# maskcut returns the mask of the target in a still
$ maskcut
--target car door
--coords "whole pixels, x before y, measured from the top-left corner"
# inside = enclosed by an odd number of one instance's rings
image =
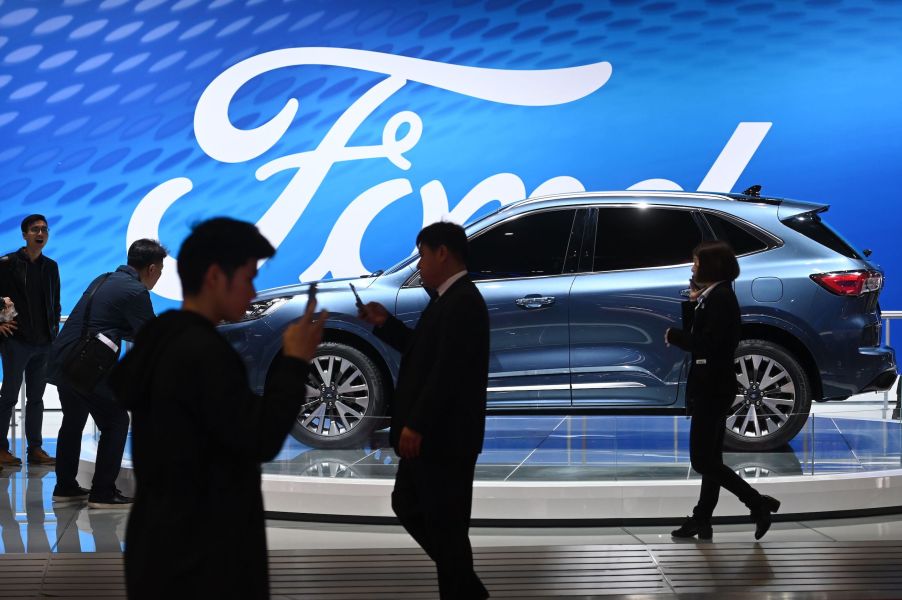
[[[471,236],[469,247],[469,272],[486,302],[490,319],[490,366],[488,393],[489,404],[495,408],[549,407],[570,405],[569,293],[573,283],[587,210],[572,208],[558,208],[513,216]],[[411,325],[428,301],[428,297],[415,276],[398,292],[397,315]]]
[[[697,217],[690,209],[642,205],[598,206],[592,272],[577,275],[571,293],[571,314],[570,327],[573,406],[663,407],[676,403],[687,360],[686,353],[663,342],[667,327],[681,327],[681,307],[691,274],[692,251],[703,236]]]

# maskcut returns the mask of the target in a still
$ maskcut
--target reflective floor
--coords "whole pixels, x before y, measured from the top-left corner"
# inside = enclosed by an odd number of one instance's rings
[[[56,477],[52,467],[25,466],[21,467],[4,467],[0,474],[0,552],[4,553],[121,551],[123,544],[127,511],[89,510],[84,503],[68,504],[53,503],[51,499]]]
[[[488,419],[486,450],[479,460],[478,478],[495,480],[574,479],[638,480],[695,478],[688,465],[688,420],[678,417],[506,417]],[[746,477],[760,477],[842,473],[875,473],[902,468],[900,446],[902,428],[899,421],[890,420],[879,398],[872,394],[855,403],[818,405],[806,429],[783,451],[768,453],[728,453],[727,462]],[[0,553],[121,551],[128,511],[91,510],[82,504],[55,504],[50,500],[56,480],[53,468],[25,466],[0,470]],[[391,478],[397,462],[381,431],[369,447],[356,450],[312,450],[289,439],[276,461],[264,466],[266,472],[324,477]],[[397,525],[321,524],[272,521],[267,524],[271,549],[414,547],[413,541]],[[473,528],[473,544],[479,546],[670,543],[669,527],[631,527],[559,528]],[[902,540],[901,516],[777,523],[767,537],[772,541],[827,541]],[[747,541],[753,528],[750,524],[716,526],[715,541]],[[45,414],[45,449],[55,454],[54,432],[59,426],[60,413]],[[83,460],[93,460],[94,434],[89,423],[83,445]],[[15,439],[13,447],[18,454],[21,440]],[[89,485],[89,477],[80,477],[80,484]],[[889,489],[885,493],[899,495],[899,490]]]
[[[611,480],[677,480],[698,477],[689,467],[689,421],[683,417],[661,416],[616,416],[518,417],[491,417],[487,420],[485,446],[477,464],[476,480],[536,481]],[[763,453],[726,453],[725,462],[740,474],[750,477],[816,475],[879,471],[902,468],[902,427],[898,421],[861,419],[848,416],[816,416],[810,418],[802,432],[788,445],[776,451]],[[273,474],[349,478],[394,478],[398,458],[389,447],[386,430],[376,433],[364,448],[336,450],[311,449],[290,438],[276,460],[264,466],[264,472]]]
[[[82,503],[70,504],[52,503],[51,497],[56,478],[52,468],[25,466],[0,470],[0,553],[72,553],[119,552],[123,547],[128,512],[123,510],[93,510]],[[478,547],[601,544],[653,544],[672,543],[669,526],[610,527],[472,528],[472,544]],[[391,525],[329,524],[267,521],[268,542],[270,550],[364,548],[415,548],[416,544],[401,527]],[[805,542],[902,540],[902,515],[885,517],[820,520],[775,523],[767,538],[768,542]],[[749,542],[754,526],[750,524],[715,525],[715,542]]]

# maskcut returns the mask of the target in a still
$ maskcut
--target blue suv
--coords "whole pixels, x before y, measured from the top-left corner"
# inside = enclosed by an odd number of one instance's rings
[[[687,295],[692,250],[701,240],[724,239],[736,250],[742,273],[734,286],[741,305],[743,338],[735,357],[737,392],[727,420],[726,445],[733,449],[764,451],[783,446],[801,430],[809,415],[812,400],[840,400],[861,392],[888,389],[896,379],[894,351],[882,344],[879,299],[884,273],[821,220],[827,205],[761,197],[752,188],[742,195],[682,192],[589,192],[523,200],[506,206],[466,226],[470,241],[471,275],[487,302],[491,323],[489,410],[493,413],[679,414],[685,407],[686,354],[663,343],[665,329],[680,325],[681,303]],[[364,301],[379,301],[406,323],[413,326],[429,298],[418,277],[415,255],[387,270],[352,279],[334,279],[319,283],[319,303],[332,314],[309,381],[308,398],[293,429],[294,438],[314,448],[361,446],[389,412],[400,356],[374,336],[369,327],[358,319],[349,282],[354,284]],[[282,330],[304,311],[307,283],[261,292],[242,322],[222,325],[221,330],[244,357],[253,386],[261,392],[271,363],[280,348]]]

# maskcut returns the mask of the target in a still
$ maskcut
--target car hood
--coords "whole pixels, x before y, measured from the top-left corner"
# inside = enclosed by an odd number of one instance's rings
[[[366,276],[360,277],[338,278],[316,281],[318,293],[339,289],[347,291],[349,283],[353,283],[358,290],[363,290],[369,287],[378,277]],[[277,287],[259,291],[255,301],[266,300],[276,298],[294,297],[300,295],[306,295],[312,282],[306,282],[295,284]]]

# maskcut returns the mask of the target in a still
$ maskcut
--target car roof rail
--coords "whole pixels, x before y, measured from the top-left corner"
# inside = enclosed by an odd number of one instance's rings
[[[762,197],[760,193],[762,188],[758,183],[749,187],[740,194],[728,194],[732,199],[739,201],[762,203],[774,205],[778,205],[782,204],[782,199],[767,197]]]
[[[782,198],[764,197],[760,196],[761,186],[756,184],[748,188],[741,194],[728,192],[682,191],[629,190],[621,191],[594,191],[574,192],[527,197],[505,205],[492,214],[503,213],[520,206],[555,199],[561,199],[569,197],[598,196],[639,196],[646,195],[650,196],[661,195],[667,196],[674,195],[679,195],[691,197],[699,197],[716,198],[727,200],[758,203],[779,206],[784,202]]]

